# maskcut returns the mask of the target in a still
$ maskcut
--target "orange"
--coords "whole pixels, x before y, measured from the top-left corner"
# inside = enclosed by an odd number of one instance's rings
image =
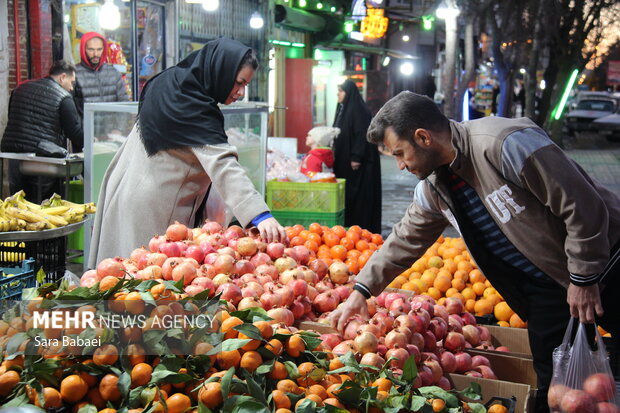
[[[281,342],[277,339],[271,339],[264,347],[276,356],[278,356],[282,354],[283,348],[283,346]]]
[[[200,389],[198,397],[199,401],[207,407],[213,409],[223,403],[223,398],[221,390],[221,386],[219,382],[208,382]]]
[[[149,383],[151,379],[152,375],[153,369],[149,364],[145,363],[138,363],[132,368],[131,373],[131,381],[132,387],[136,387],[143,386]]]
[[[307,387],[311,385],[316,384],[324,378],[320,376],[320,372],[313,373],[318,369],[313,363],[309,362],[303,362],[298,367],[298,371],[300,376],[297,379],[298,384],[302,386]]]
[[[166,401],[167,408],[168,413],[182,413],[191,408],[192,403],[190,399],[187,395],[179,393],[175,393],[169,397]]]
[[[331,384],[326,390],[330,398],[336,398],[337,393],[339,393],[341,384]]]
[[[486,277],[483,274],[479,269],[472,269],[472,270],[468,272],[470,281],[473,283],[482,282],[486,281]]]
[[[120,280],[119,278],[112,276],[106,276],[100,280],[99,285],[99,291],[106,291],[116,286],[116,285]]]
[[[324,400],[323,399],[323,403],[326,405],[328,404],[334,406],[338,408],[345,409],[345,406],[336,398],[331,398],[331,397]]]
[[[113,374],[106,374],[102,379],[99,384],[99,391],[104,401],[110,401],[114,402],[120,400],[121,396],[120,391],[118,387],[118,377]]]
[[[305,242],[305,240],[300,236],[294,236],[289,242],[290,246],[299,246],[304,244]]]
[[[318,407],[323,406],[323,400],[318,396],[314,394],[308,394],[306,397],[301,399],[296,403],[295,408],[296,409],[306,400],[310,400],[314,401],[317,405]]]
[[[225,334],[224,339],[237,338],[239,333],[233,328],[244,323],[243,321],[237,317],[230,317],[222,322],[221,328],[221,332]]]
[[[279,380],[276,386],[276,389],[280,390],[286,393],[300,394],[301,390],[297,384],[292,380],[288,379],[282,379],[284,380]]]
[[[146,358],[145,354],[146,354],[144,349],[141,345],[137,344],[130,344],[127,348],[127,357],[132,367],[140,363],[145,362]]]
[[[500,321],[504,321],[509,322],[513,314],[515,314],[514,312],[505,301],[501,302],[497,303],[494,308],[494,315],[496,319]]]
[[[282,391],[277,389],[272,391],[272,399],[274,403],[276,409],[282,408],[286,408],[287,409],[291,407],[291,402],[287,395]]]
[[[275,413],[291,413],[293,412],[289,409],[281,408],[275,411]]]
[[[473,299],[467,299],[465,303],[465,311],[472,313],[475,313],[475,305],[476,301]]]
[[[504,406],[500,404],[494,404],[487,409],[487,413],[507,413],[508,411],[508,409]]]
[[[322,385],[318,384],[313,384],[315,385],[310,385],[306,390],[306,394],[309,395],[313,394],[318,396],[323,400],[329,397],[326,390]]]
[[[442,294],[438,289],[434,287],[429,287],[425,294],[429,295],[431,297],[436,300],[440,299]]]
[[[363,239],[361,239],[355,243],[355,248],[360,251],[363,251],[369,249],[369,244],[367,240]]]
[[[143,301],[139,292],[129,292],[124,298],[126,311],[130,313],[135,315],[143,313],[146,305],[144,301]]]
[[[331,371],[344,367],[344,363],[338,358],[337,357],[330,360],[329,365],[329,370]]]
[[[482,316],[493,313],[493,304],[489,301],[486,299],[482,298],[478,300],[477,300],[474,306],[474,311],[475,315],[480,316]]]
[[[305,349],[305,344],[301,336],[297,335],[292,335],[286,344],[286,351],[288,355],[295,358],[299,357]]]
[[[54,408],[60,408],[62,405],[62,399],[60,393],[55,389],[51,387],[44,387],[43,390],[44,404],[45,405],[41,406],[39,399],[38,393],[35,391],[33,392],[35,397],[34,402],[35,406],[40,407],[47,409]]]
[[[18,384],[20,380],[20,376],[15,370],[10,370],[0,375],[0,397],[4,397],[11,393],[14,387]]]
[[[340,245],[346,248],[347,251],[353,250],[355,247],[355,242],[349,238],[347,237],[340,239]]]
[[[272,337],[273,333],[273,328],[271,324],[269,322],[265,321],[257,321],[253,323],[253,325],[258,328],[260,332],[263,339],[268,340]]]
[[[331,258],[336,259],[343,261],[346,259],[347,252],[347,248],[342,245],[333,245],[335,246],[331,247],[330,252]]]
[[[375,244],[378,245],[384,244],[383,243],[383,239],[381,235],[379,234],[373,234],[370,241]]]
[[[113,365],[118,359],[118,349],[114,345],[110,344],[106,344],[96,349],[92,357],[94,364],[99,365]]]
[[[233,350],[229,351],[221,351],[216,355],[216,359],[221,370],[227,370],[231,367],[238,368],[240,364],[241,358],[241,353],[237,350]]]
[[[97,413],[116,413],[117,411],[116,409],[112,408],[106,408],[101,410]]]
[[[89,388],[86,382],[77,374],[73,374],[68,376],[61,381],[60,386],[60,394],[63,400],[70,403],[74,403],[82,399],[87,393]]]
[[[288,376],[288,372],[284,364],[278,361],[276,361],[273,366],[271,371],[269,373],[269,377],[275,380],[282,380],[287,378]]]
[[[86,399],[98,409],[103,409],[106,404],[106,402],[101,395],[100,391],[99,391],[98,387],[94,387],[89,390],[87,394]]]
[[[451,283],[451,279],[445,276],[439,275],[438,274],[433,283],[433,287],[440,291],[441,293],[445,293],[448,289],[452,287]]]
[[[343,226],[339,225],[334,225],[336,226],[331,227],[331,231],[340,238],[342,238],[346,236],[346,230]]]
[[[527,328],[527,323],[522,320],[517,313],[513,313],[509,321],[510,326],[514,328]]]
[[[320,234],[318,235],[322,234],[323,231],[320,224],[316,223],[311,223],[308,228],[311,233]]]
[[[263,362],[262,358],[258,352],[254,351],[247,351],[242,355],[240,362],[240,367],[245,369],[252,373],[260,366]]]
[[[323,238],[323,242],[326,246],[330,248],[334,246],[339,245],[340,239],[337,235],[330,231],[328,232],[324,232],[322,238]]]
[[[262,341],[254,339],[240,332],[238,334],[238,338],[241,339],[250,339],[250,341],[242,347],[241,346],[241,350],[246,351],[256,350],[260,345]]]
[[[482,296],[486,288],[486,287],[483,282],[475,282],[474,284],[473,282],[472,288],[474,292],[478,297]]]
[[[442,412],[445,408],[446,404],[444,400],[440,399],[433,399],[431,403],[431,405],[433,412]]]

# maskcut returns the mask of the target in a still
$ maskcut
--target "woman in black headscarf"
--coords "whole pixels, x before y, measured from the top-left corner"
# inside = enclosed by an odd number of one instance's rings
[[[341,134],[334,140],[334,172],[337,178],[346,178],[345,213],[345,226],[358,225],[372,232],[381,233],[381,179],[380,160],[377,146],[366,141],[366,135],[372,116],[353,81],[347,80],[338,87],[338,106],[333,126],[341,129]]]
[[[147,82],[141,95],[137,122],[129,136],[108,167],[102,184],[91,244],[89,267],[94,268],[103,258],[119,256],[128,257],[133,249],[146,244],[152,236],[164,233],[169,225],[177,221],[190,226],[198,226],[205,217],[206,197],[218,193],[243,227],[255,224],[266,241],[285,239],[285,231],[272,216],[266,204],[238,162],[235,148],[229,144],[224,129],[224,117],[217,103],[229,104],[244,96],[246,86],[252,79],[258,63],[251,49],[234,40],[222,38],[209,42],[200,50],[193,53],[176,65],[162,72]],[[212,183],[215,190],[209,191]]]

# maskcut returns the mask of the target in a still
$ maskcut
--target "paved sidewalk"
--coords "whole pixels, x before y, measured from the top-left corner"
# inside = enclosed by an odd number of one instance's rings
[[[563,142],[567,155],[576,161],[591,176],[615,193],[620,197],[620,142],[610,142],[594,134],[582,134],[577,137]],[[383,201],[382,206],[382,234],[385,238],[391,232],[392,226],[401,219],[412,200],[414,187],[419,181],[414,175],[398,169],[395,161],[392,157],[381,155]],[[458,236],[457,232],[450,226],[443,234],[449,236]]]

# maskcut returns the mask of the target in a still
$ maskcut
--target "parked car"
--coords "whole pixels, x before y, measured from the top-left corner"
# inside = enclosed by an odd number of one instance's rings
[[[593,127],[597,130],[600,135],[605,136],[609,140],[620,140],[620,112],[617,112],[610,115],[604,116],[593,121]]]
[[[569,112],[565,117],[563,131],[569,135],[572,135],[576,132],[591,131],[593,126],[592,122],[596,119],[609,115],[615,112],[617,104],[615,100],[610,98],[600,99],[602,98],[587,98],[579,101],[575,109]]]

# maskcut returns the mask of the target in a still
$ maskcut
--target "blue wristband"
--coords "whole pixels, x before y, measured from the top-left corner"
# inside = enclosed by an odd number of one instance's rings
[[[258,224],[266,219],[271,218],[273,218],[273,215],[269,212],[271,211],[265,211],[254,218],[251,222],[254,226],[257,226]]]

